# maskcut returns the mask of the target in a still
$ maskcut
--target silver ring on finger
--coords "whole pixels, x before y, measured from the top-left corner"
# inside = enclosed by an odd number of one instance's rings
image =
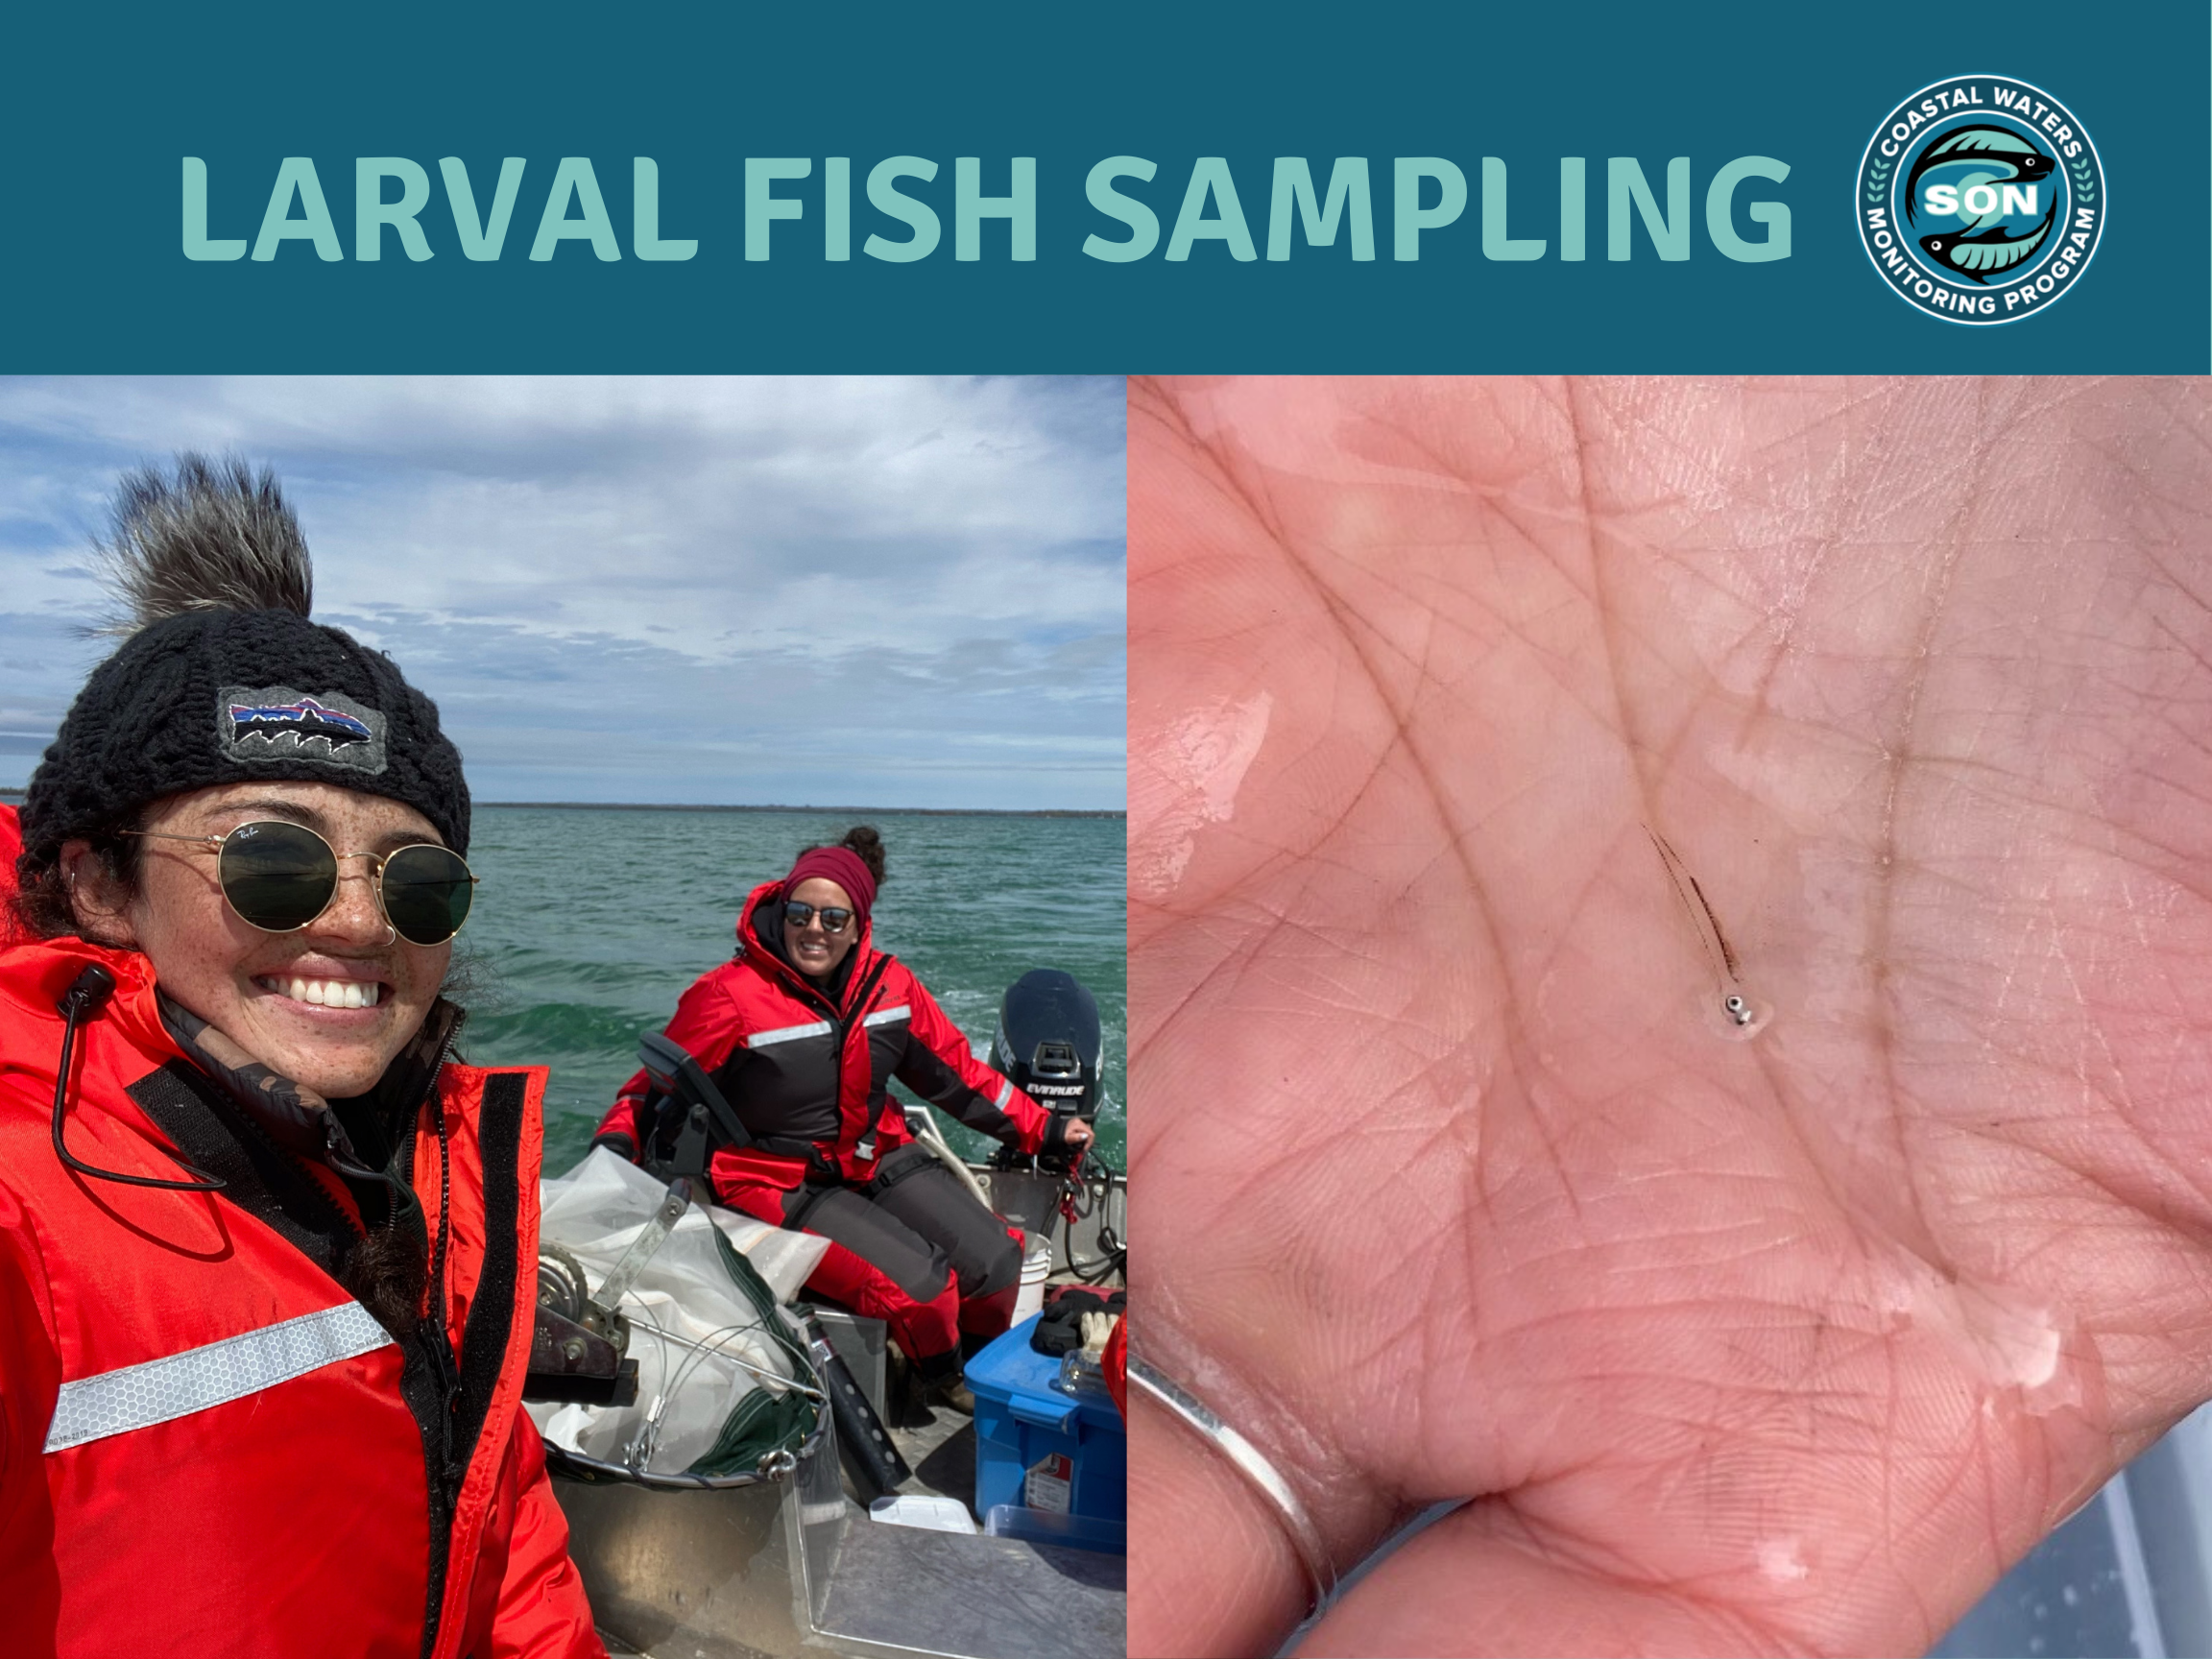
[[[1307,1618],[1327,1607],[1336,1592],[1337,1580],[1334,1564],[1305,1505],[1279,1471],[1246,1437],[1228,1425],[1187,1389],[1132,1352],[1127,1357],[1128,1379],[1172,1413],[1184,1426],[1214,1448],[1271,1509],[1309,1580],[1310,1600]]]

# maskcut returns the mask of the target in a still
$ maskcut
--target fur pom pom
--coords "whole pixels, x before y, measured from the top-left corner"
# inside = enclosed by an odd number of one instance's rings
[[[245,459],[231,455],[212,462],[197,453],[180,453],[172,475],[149,467],[125,474],[117,487],[108,539],[94,543],[101,574],[125,611],[105,622],[98,632],[124,636],[168,616],[207,610],[311,612],[312,575],[309,555],[296,518],[271,469],[255,474]]]

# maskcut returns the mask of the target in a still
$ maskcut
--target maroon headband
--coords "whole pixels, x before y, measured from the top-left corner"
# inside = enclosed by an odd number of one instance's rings
[[[843,888],[851,900],[860,926],[866,926],[876,893],[876,882],[863,860],[847,847],[835,846],[811,849],[799,856],[782,884],[785,899],[804,881],[815,878],[827,878]]]

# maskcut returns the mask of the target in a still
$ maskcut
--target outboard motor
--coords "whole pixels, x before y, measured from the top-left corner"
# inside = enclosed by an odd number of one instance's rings
[[[1043,969],[1027,972],[1005,993],[987,1062],[1057,1118],[1094,1118],[1098,1107],[1100,1087],[1100,1021],[1094,998],[1070,974],[1061,970]],[[1064,1172],[1070,1161],[1066,1153],[1054,1153],[1042,1162]]]

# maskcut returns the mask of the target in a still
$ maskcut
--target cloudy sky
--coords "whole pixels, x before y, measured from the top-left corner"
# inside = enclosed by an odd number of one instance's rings
[[[438,703],[479,799],[1118,809],[1124,805],[1124,424],[1120,379],[0,379],[0,786],[23,785],[102,645],[77,634],[105,605],[85,561],[119,471],[189,448],[236,452],[277,470],[315,555],[315,614],[389,652]]]

